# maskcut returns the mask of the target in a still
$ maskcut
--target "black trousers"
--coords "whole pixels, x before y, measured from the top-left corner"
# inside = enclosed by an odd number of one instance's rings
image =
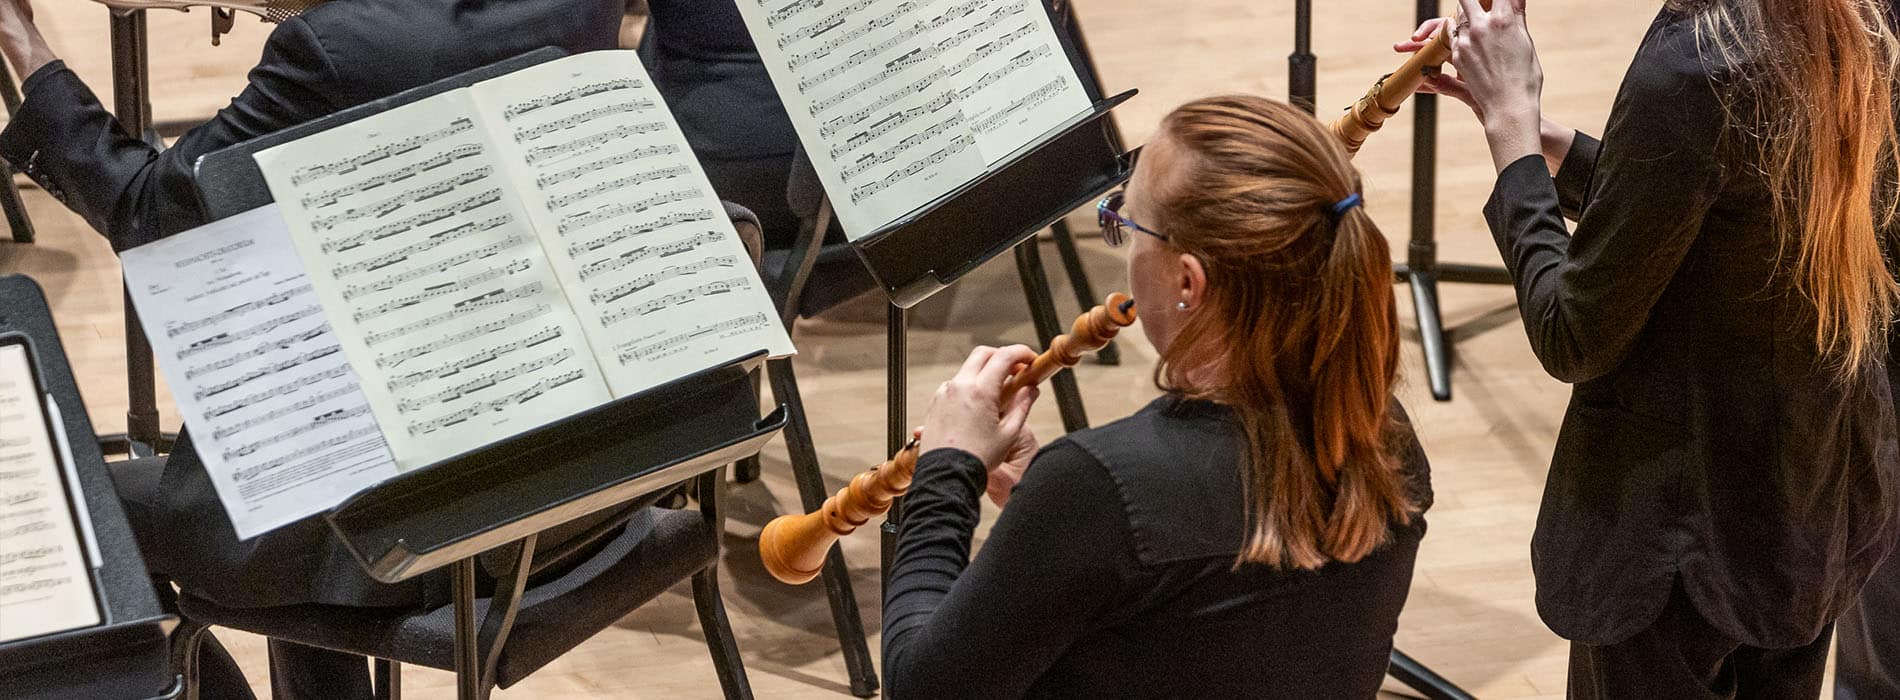
[[[1836,700],[1880,700],[1900,697],[1900,556],[1890,556],[1866,584],[1856,605],[1843,613],[1838,625],[1839,648],[1836,663]]]
[[[1744,645],[1710,626],[1696,611],[1678,582],[1664,611],[1650,627],[1625,641],[1609,645],[1571,644],[1568,696],[1575,699],[1636,700],[1651,698],[1674,700],[1711,699],[1811,699],[1819,696],[1832,635],[1831,627],[1808,645],[1792,649],[1764,649]]]

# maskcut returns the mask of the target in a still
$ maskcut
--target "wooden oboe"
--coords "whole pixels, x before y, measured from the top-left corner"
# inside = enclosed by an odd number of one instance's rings
[[[804,584],[817,576],[831,547],[839,538],[850,534],[874,517],[887,512],[895,498],[904,494],[911,484],[919,451],[918,441],[914,439],[889,461],[854,478],[849,485],[827,500],[817,513],[781,516],[769,522],[760,535],[760,554],[767,571],[780,581],[791,584]],[[1119,293],[1077,318],[1069,334],[1057,337],[1049,348],[1011,378],[1003,390],[1002,405],[1007,406],[1019,390],[1041,383],[1064,368],[1076,365],[1085,353],[1100,349],[1137,319],[1132,298]]]
[[[1429,76],[1437,74],[1452,55],[1450,23],[1443,27],[1419,50],[1410,56],[1398,70],[1382,78],[1342,116],[1332,123],[1332,130],[1345,146],[1349,154],[1356,154],[1370,135],[1380,130],[1388,119],[1397,114],[1404,103],[1422,86]],[[1480,0],[1481,6],[1488,11],[1492,5],[1492,0]]]

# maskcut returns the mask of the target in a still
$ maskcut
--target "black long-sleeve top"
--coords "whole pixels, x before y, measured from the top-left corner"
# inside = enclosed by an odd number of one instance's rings
[[[1756,150],[1741,129],[1728,127],[1724,100],[1737,99],[1735,114],[1747,115],[1745,65],[1724,65],[1713,46],[1699,46],[1693,15],[1664,10],[1649,30],[1624,81],[1602,142],[1580,135],[1555,179],[1540,157],[1527,157],[1505,168],[1485,212],[1515,287],[1531,347],[1552,376],[1576,384],[1555,450],[1533,544],[1538,609],[1548,625],[1565,638],[1604,645],[1625,639],[1652,623],[1679,577],[1698,611],[1717,628],[1748,645],[1784,648],[1809,643],[1849,601],[1892,546],[1900,464],[1889,378],[1876,363],[1842,377],[1817,355],[1815,310],[1795,284],[1796,240],[1780,238]],[[1578,219],[1574,233],[1566,232],[1565,214]]]
[[[1422,516],[1395,529],[1389,544],[1360,562],[1292,572],[1255,564],[1234,566],[1246,534],[1240,471],[1246,448],[1230,410],[1217,404],[1162,398],[1125,420],[1056,440],[1039,453],[974,561],[969,554],[986,481],[985,465],[967,451],[935,450],[919,460],[887,594],[883,644],[887,689],[892,698],[1137,697],[1370,698],[1380,686],[1424,525]],[[1408,427],[1401,455],[1412,497],[1422,507],[1430,503],[1429,466]]]

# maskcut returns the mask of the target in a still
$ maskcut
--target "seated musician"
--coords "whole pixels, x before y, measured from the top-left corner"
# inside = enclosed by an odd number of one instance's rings
[[[1381,684],[1432,496],[1426,459],[1391,391],[1396,377],[1398,333],[1386,240],[1360,206],[1360,179],[1334,137],[1303,111],[1259,98],[1225,97],[1192,102],[1171,113],[1146,148],[1126,192],[1102,203],[1103,234],[1112,245],[1132,236],[1129,267],[1144,332],[1162,357],[1156,378],[1165,395],[1131,417],[1038,447],[1024,422],[1036,392],[1024,391],[1008,406],[998,405],[1007,375],[1034,356],[1026,348],[978,349],[931,402],[889,588],[884,625],[884,671],[892,697],[1374,697]],[[1006,507],[980,552],[968,556],[984,491]]]
[[[84,83],[60,62],[34,26],[26,0],[0,0],[0,51],[23,77],[24,104],[0,138],[0,154],[107,237],[115,250],[123,250],[206,223],[193,180],[193,163],[206,153],[545,46],[577,52],[615,48],[627,0],[332,0],[284,23],[273,31],[243,93],[210,121],[188,132],[163,152],[125,134]],[[447,576],[433,574],[395,587],[372,581],[319,521],[309,520],[249,541],[238,541],[188,436],[182,436],[169,462],[144,460],[114,466],[114,476],[149,567],[188,593],[234,609],[315,603],[342,606],[409,607],[448,600]],[[359,657],[272,641],[273,678],[278,697],[344,698],[369,697],[368,664]],[[204,661],[204,697],[248,697],[249,686],[228,656],[214,652]],[[115,0],[117,6],[137,7],[140,0]]]

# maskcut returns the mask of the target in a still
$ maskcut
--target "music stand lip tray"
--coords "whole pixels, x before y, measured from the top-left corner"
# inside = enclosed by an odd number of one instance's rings
[[[1132,172],[1131,152],[1123,150],[1109,113],[1138,93],[1134,89],[1104,100],[1002,159],[987,172],[852,244],[878,283],[900,308],[912,307],[1128,179]]]
[[[404,474],[365,490],[324,515],[331,527],[373,579],[393,584],[611,507],[757,452],[786,425],[787,412],[782,406],[762,420],[749,375],[767,355],[761,350],[745,357],[594,408],[546,426]]]

